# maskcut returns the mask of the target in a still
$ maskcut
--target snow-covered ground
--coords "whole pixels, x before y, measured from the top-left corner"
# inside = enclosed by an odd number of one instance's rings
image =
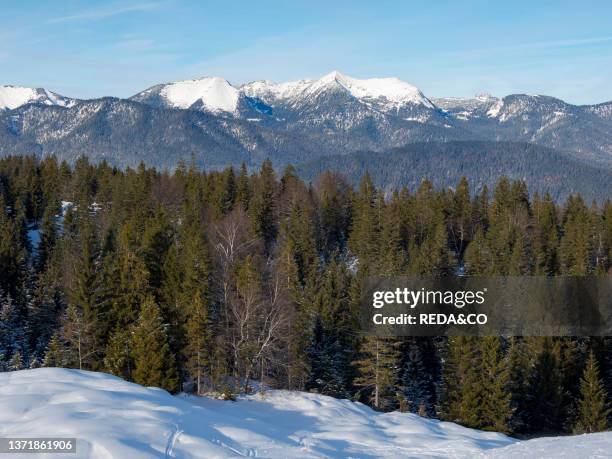
[[[361,404],[313,394],[282,391],[267,391],[263,399],[259,394],[241,398],[236,402],[184,396],[172,396],[163,390],[143,387],[106,374],[73,370],[45,368],[0,374],[0,437],[77,437],[77,458],[218,458],[251,456],[271,458],[373,458],[450,457],[454,458],[495,457],[609,457],[612,450],[612,433],[560,438],[548,438],[520,442],[498,433],[490,433],[464,428],[455,424],[424,419],[412,414],[378,413]],[[41,458],[67,458],[66,454],[44,454]],[[15,458],[24,459],[25,454],[14,454]]]

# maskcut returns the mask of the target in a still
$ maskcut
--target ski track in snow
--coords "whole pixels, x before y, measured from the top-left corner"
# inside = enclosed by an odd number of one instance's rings
[[[177,440],[182,433],[183,431],[179,429],[179,425],[177,424],[176,424],[173,431],[172,432],[168,439],[166,448],[165,455],[166,458],[170,458],[175,457],[174,454],[174,447],[176,443]]]

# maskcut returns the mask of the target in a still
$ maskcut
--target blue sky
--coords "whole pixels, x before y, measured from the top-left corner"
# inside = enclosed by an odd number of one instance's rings
[[[554,95],[573,103],[592,103],[612,100],[612,1],[441,1],[341,1],[235,1],[142,0],[86,2],[56,0],[52,2],[25,0],[0,2],[3,19],[0,34],[0,83],[45,87],[72,97],[129,96],[153,84],[207,75],[220,75],[237,84],[256,79],[285,80],[317,77],[336,69],[353,77],[397,76],[419,87],[427,96],[470,96],[480,91],[500,95],[519,93]]]

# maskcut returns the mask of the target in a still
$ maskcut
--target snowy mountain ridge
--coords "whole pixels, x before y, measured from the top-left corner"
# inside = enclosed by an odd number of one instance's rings
[[[197,79],[181,81],[154,86],[133,96],[133,100],[174,108],[188,109],[189,108],[238,115],[238,104],[241,97],[256,98],[271,107],[281,103],[296,104],[306,98],[315,97],[328,90],[338,90],[345,91],[356,99],[367,104],[377,104],[377,108],[384,110],[396,109],[407,104],[421,105],[434,110],[432,102],[417,88],[397,78],[382,78],[360,79],[352,78],[337,71],[333,71],[316,80],[306,80],[278,83],[262,80],[245,84],[239,87],[235,87],[222,77],[208,76]]]
[[[235,86],[223,78],[214,76],[155,85],[127,99],[106,97],[89,100],[75,100],[41,89],[0,87],[0,155],[25,154],[55,155],[69,161],[82,154],[88,155],[94,160],[105,159],[120,167],[137,164],[141,159],[157,167],[175,167],[179,159],[196,153],[207,166],[215,168],[243,162],[255,167],[266,157],[278,164],[298,163],[326,156],[367,150],[381,152],[419,142],[480,141],[497,142],[504,141],[533,143],[567,153],[590,164],[612,165],[612,102],[583,106],[570,104],[554,97],[514,94],[499,98],[484,94],[469,98],[429,98],[416,87],[397,78],[374,78],[360,79],[335,71],[316,79],[277,83],[263,80]]]
[[[33,88],[9,85],[0,86],[0,110],[12,110],[28,103],[38,103],[46,105],[52,105],[66,107],[70,107],[76,104],[77,101],[60,95],[42,88]]]
[[[55,368],[39,369],[0,373],[0,437],[53,437],[76,438],[76,458],[108,459],[115,458],[231,458],[249,456],[268,458],[418,458],[599,457],[606,457],[612,447],[612,433],[547,438],[519,441],[499,433],[480,431],[407,413],[379,413],[362,404],[310,393],[275,390],[239,398],[237,402],[220,401],[207,397],[173,396],[160,389],[143,387],[104,373]],[[23,454],[7,455],[7,458],[24,458]],[[44,455],[52,458],[60,455]]]
[[[200,109],[215,112],[223,112],[232,113],[236,111],[239,97],[240,97],[239,91],[235,88],[225,79],[218,77],[203,77],[203,78],[191,80],[186,80],[155,86],[144,91],[135,96],[134,99],[146,101],[153,96],[159,96],[164,101],[165,105],[171,108],[187,109],[192,108]]]

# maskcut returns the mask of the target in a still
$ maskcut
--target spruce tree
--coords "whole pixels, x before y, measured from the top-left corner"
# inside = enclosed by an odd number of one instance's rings
[[[252,198],[249,204],[249,213],[252,220],[254,231],[264,241],[266,249],[270,249],[272,243],[276,236],[278,230],[275,217],[276,207],[277,189],[276,176],[272,164],[269,160],[263,162],[254,190]]]
[[[562,414],[563,410],[563,395],[562,376],[559,370],[559,361],[553,352],[551,338],[543,338],[541,349],[537,355],[530,372],[528,386],[528,423],[530,431],[539,433],[548,432],[557,432],[561,429],[563,422]]]
[[[125,328],[117,327],[110,335],[107,346],[105,351],[104,364],[105,371],[127,380],[132,380],[132,376],[134,365],[133,358],[132,327]]]
[[[52,336],[47,347],[43,362],[43,367],[65,367],[67,364],[67,358],[65,354],[65,350],[58,332]]]
[[[431,377],[426,368],[421,350],[416,343],[411,343],[408,347],[401,377],[402,388],[404,397],[408,405],[408,411],[428,416],[433,416],[433,399],[431,391]]]
[[[482,365],[477,338],[457,336],[449,338],[444,358],[441,401],[439,411],[442,418],[449,421],[460,423],[467,426],[477,428],[481,418],[480,412],[482,408],[482,386],[480,378]]]
[[[201,394],[203,391],[204,378],[210,365],[212,341],[209,318],[209,312],[206,304],[200,292],[196,291],[189,309],[189,313],[186,324],[186,345],[184,351],[186,359],[186,368],[189,374],[195,379],[197,394]]]
[[[481,378],[481,389],[482,399],[480,413],[481,418],[479,424],[479,428],[486,430],[491,430],[499,432],[508,432],[508,421],[512,415],[511,402],[511,395],[509,391],[510,375],[506,359],[503,353],[500,337],[491,336],[481,338],[480,342],[482,363],[480,378]]]
[[[608,402],[608,396],[605,390],[602,379],[600,378],[598,365],[593,352],[591,351],[584,370],[583,376],[580,382],[580,398],[578,402],[578,418],[574,429],[574,433],[589,433],[600,432],[608,429],[609,425],[608,417],[611,411]]]
[[[481,228],[479,228],[474,237],[467,247],[465,254],[465,262],[466,270],[469,275],[481,275],[488,274],[491,267],[491,253],[489,249],[488,242]]]
[[[527,427],[528,403],[528,378],[530,370],[530,360],[527,346],[523,338],[517,337],[513,337],[510,341],[508,352],[509,380],[508,388],[511,395],[511,417],[509,423],[510,430],[517,433],[521,433],[525,431]]]
[[[358,372],[358,376],[354,381],[354,385],[363,389],[360,390],[366,392],[368,401],[375,409],[383,409],[390,408],[393,404],[397,382],[399,366],[399,353],[397,349],[397,342],[391,339],[372,336],[367,336],[364,340],[361,347],[361,358],[354,362]]]
[[[132,350],[134,361],[134,370],[131,375],[135,382],[144,386],[151,386],[160,387],[170,392],[176,392],[179,388],[179,383],[174,356],[170,352],[166,328],[162,320],[159,308],[152,297],[148,297],[142,306],[138,320],[134,327],[132,338]]]
[[[132,348],[134,364],[132,375],[134,382],[146,386],[160,387],[171,392],[179,391],[179,382],[175,364],[175,357],[170,353],[166,328],[162,321],[160,311],[152,297],[148,297],[142,306],[139,318],[133,329],[132,340]]]
[[[81,369],[90,368],[91,361],[96,355],[98,351],[93,332],[95,323],[85,318],[82,311],[75,304],[70,304],[67,308],[62,319],[61,337],[65,347],[65,355],[69,366]]]
[[[378,257],[380,224],[380,217],[377,206],[380,202],[377,198],[377,193],[370,177],[367,171],[361,180],[359,192],[356,197],[354,205],[354,211],[352,227],[349,242],[349,247],[358,260],[360,269],[365,270],[370,266],[373,265]]]

